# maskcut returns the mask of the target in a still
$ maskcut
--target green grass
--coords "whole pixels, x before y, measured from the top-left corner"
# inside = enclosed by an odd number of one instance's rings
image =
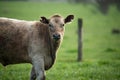
[[[117,28],[120,29],[120,12],[118,12],[115,6],[111,6],[109,12],[109,14],[105,16],[106,15],[101,14],[98,9],[91,5],[76,4],[58,3],[46,3],[26,2],[0,2],[0,16],[3,17],[8,17],[20,19],[31,20],[39,20],[40,16],[44,16],[48,17],[56,13],[59,13],[65,17],[69,14],[74,14],[75,16],[75,20],[71,24],[67,24],[66,26],[66,30],[64,39],[62,44],[58,52],[57,57],[56,63],[54,65],[50,70],[46,71],[46,76],[47,80],[120,80],[120,34],[112,34],[112,32],[111,32],[113,28]],[[4,68],[1,64],[0,66],[0,80],[28,80],[30,72],[31,66],[30,64],[19,64],[15,65],[10,65]],[[82,17],[83,21],[83,61],[81,62],[76,62],[77,60],[77,19]]]

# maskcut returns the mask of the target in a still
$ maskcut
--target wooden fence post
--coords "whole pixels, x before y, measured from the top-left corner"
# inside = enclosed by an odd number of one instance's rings
[[[82,30],[83,20],[80,18],[78,18],[78,57],[77,61],[82,61]]]

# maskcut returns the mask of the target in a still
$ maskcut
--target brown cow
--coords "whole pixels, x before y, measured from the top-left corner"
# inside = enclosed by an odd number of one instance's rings
[[[34,79],[41,80],[45,80],[45,76],[44,72],[50,68],[51,68],[54,63],[56,57],[56,53],[63,38],[64,34],[64,24],[65,24],[72,21],[74,18],[74,16],[73,15],[69,15],[64,19],[62,16],[58,15],[54,15],[48,19],[42,16],[40,21],[27,21],[14,19],[6,18],[0,18],[0,63],[1,63],[5,66],[10,64],[25,63],[31,63],[33,66],[31,71],[31,75],[30,80],[36,80]]]

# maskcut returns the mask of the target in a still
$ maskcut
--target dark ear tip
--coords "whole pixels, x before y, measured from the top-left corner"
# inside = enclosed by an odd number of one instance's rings
[[[42,22],[42,17],[40,17],[40,21]]]
[[[43,17],[40,17],[40,21],[42,21]]]
[[[74,20],[74,15],[70,15],[72,20],[73,18]]]
[[[45,17],[40,17],[41,19],[45,19]]]
[[[42,16],[41,18],[46,18]]]

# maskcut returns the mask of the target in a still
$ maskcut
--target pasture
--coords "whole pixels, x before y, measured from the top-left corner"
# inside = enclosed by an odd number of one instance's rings
[[[69,14],[73,14],[75,15],[75,19],[70,25],[66,25],[66,29],[64,39],[62,44],[59,50],[57,55],[57,59],[54,65],[50,70],[46,71],[46,80],[120,80],[120,34],[112,34],[112,28],[116,28],[120,30],[120,13],[113,4],[112,7],[111,5],[108,15],[104,15],[99,12],[99,10],[92,5],[75,4],[61,3],[53,3],[23,2],[0,2],[0,17],[7,17],[19,19],[30,20],[39,20],[40,16],[44,16],[48,17],[53,14],[58,13],[64,16],[64,17],[68,15]],[[30,64],[21,64],[11,65],[4,67],[0,64],[0,80],[29,80],[29,77],[31,66]],[[81,62],[77,62],[77,19],[82,17],[83,21],[83,61]]]

